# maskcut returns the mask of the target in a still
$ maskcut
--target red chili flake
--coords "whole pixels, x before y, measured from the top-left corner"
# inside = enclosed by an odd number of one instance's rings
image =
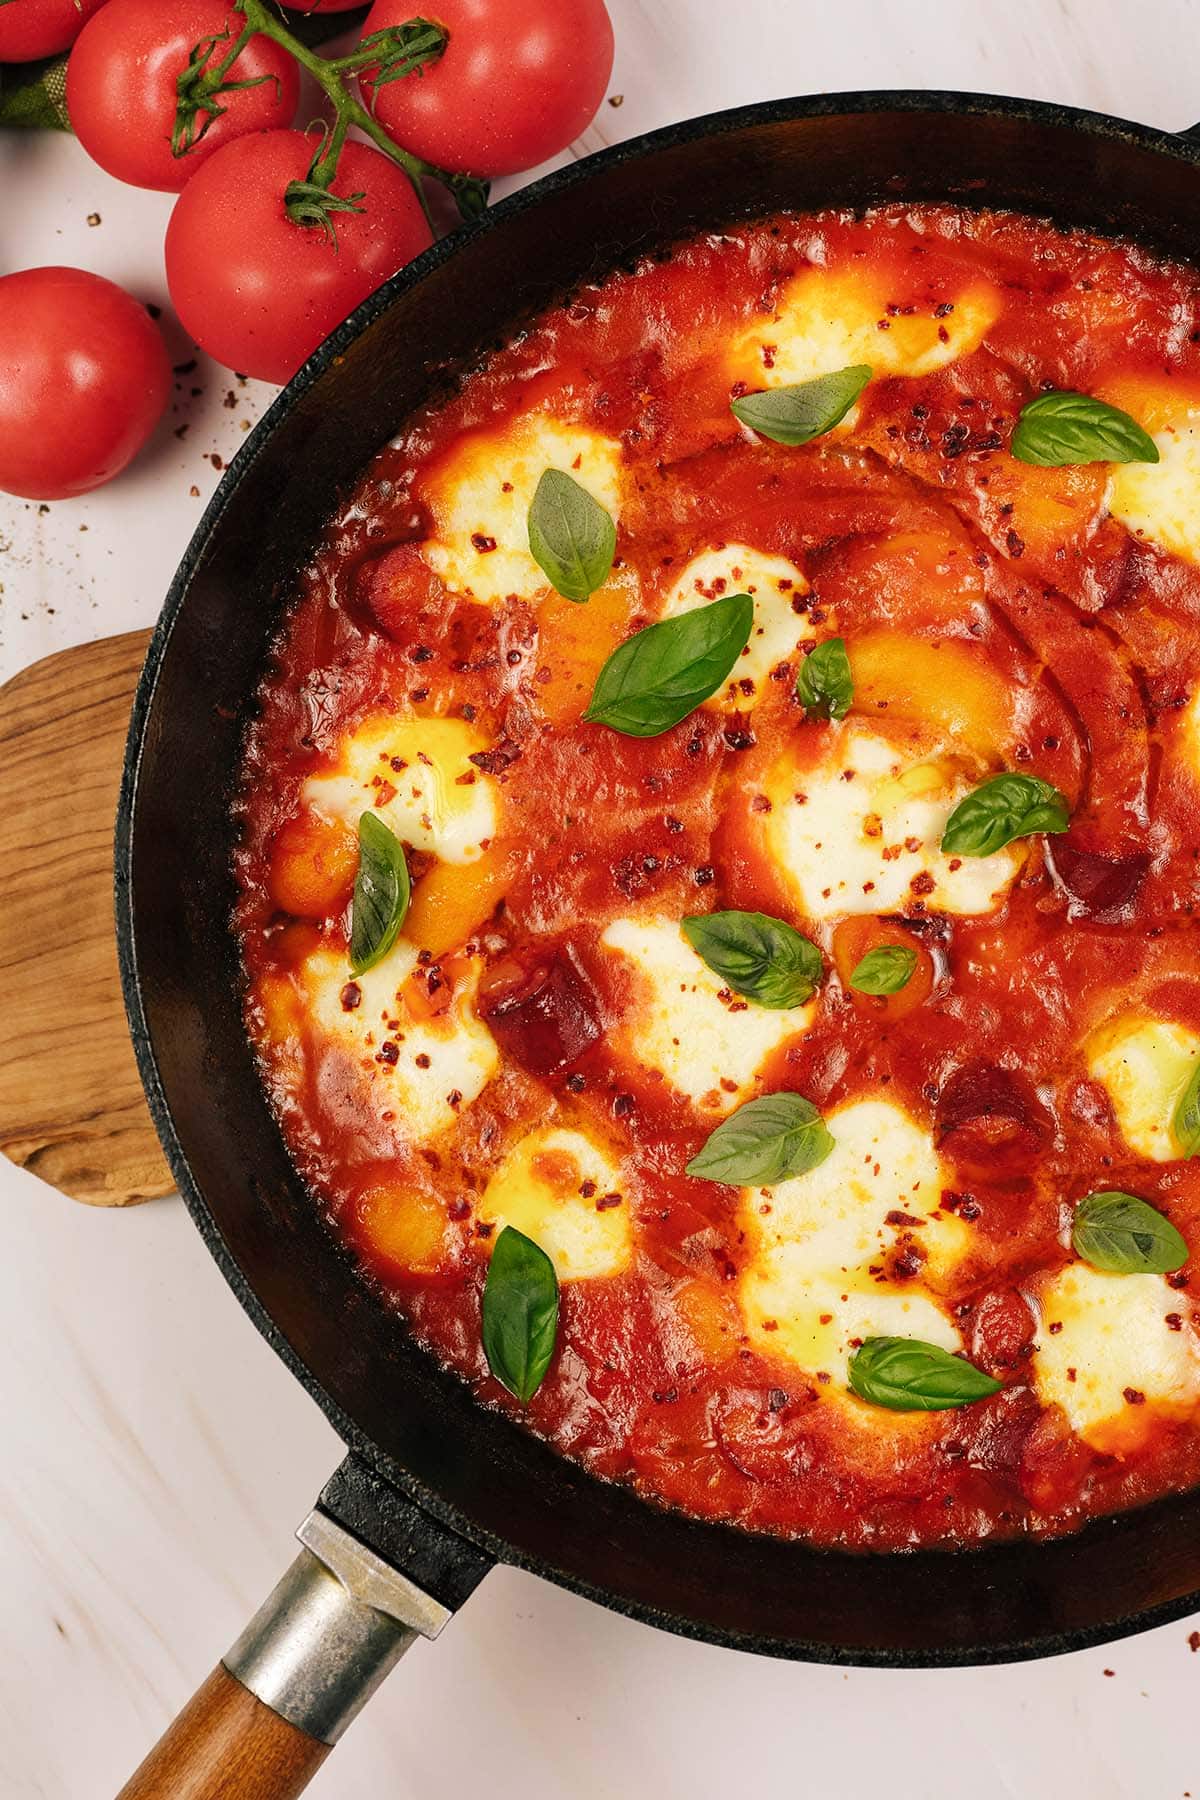
[[[1181,1271],[1168,1274],[1166,1278],[1168,1285],[1177,1291],[1184,1289],[1189,1285],[1189,1275]]]
[[[523,751],[508,738],[503,738],[489,750],[472,754],[467,758],[471,763],[489,775],[500,775],[522,757]]]
[[[513,484],[507,480],[502,483],[502,492],[507,493],[511,493],[513,491]]]
[[[1068,1381],[1074,1383],[1077,1378],[1077,1370],[1073,1367],[1068,1367],[1066,1373]]]
[[[763,1320],[762,1329],[767,1332],[773,1332],[778,1330],[778,1322],[773,1320]]]
[[[1200,1651],[1200,1631],[1192,1631],[1189,1635],[1187,1640],[1191,1651],[1194,1652]]]
[[[1015,560],[1023,556],[1026,547],[1024,541],[1014,529],[1010,528],[1006,533],[1005,542],[1006,548],[1010,556]]]
[[[461,1197],[449,1203],[448,1216],[453,1222],[461,1222],[469,1216],[471,1210],[469,1201]]]
[[[894,1226],[919,1227],[923,1225],[924,1220],[898,1209],[892,1209],[886,1214],[885,1223]]]
[[[1177,1332],[1182,1329],[1182,1319],[1180,1314],[1173,1312],[1165,1315],[1165,1322],[1171,1331]]]
[[[375,789],[374,804],[377,808],[381,808],[389,804],[396,796],[397,790],[393,784],[377,777],[373,779],[372,785]]]
[[[910,883],[910,889],[915,895],[924,896],[934,891],[935,883],[933,876],[927,872],[921,872],[914,876]]]
[[[772,809],[772,802],[765,794],[756,794],[751,798],[750,807],[752,812],[760,814],[769,813]]]
[[[623,1117],[633,1113],[635,1104],[633,1097],[626,1093],[618,1093],[613,1100],[613,1111],[616,1116]]]
[[[599,1196],[596,1201],[596,1211],[601,1212],[615,1208],[621,1205],[622,1197],[619,1193],[612,1192],[607,1194]]]
[[[584,1091],[586,1087],[586,1078],[581,1074],[576,1073],[568,1076],[564,1084],[568,1091],[578,1094]]]
[[[826,1325],[832,1322],[833,1315],[830,1313],[823,1313],[819,1315],[819,1324]]]
[[[431,1065],[431,1059],[427,1053],[419,1053],[415,1058],[416,1066],[422,1069],[428,1069]]]
[[[754,733],[748,729],[729,726],[725,728],[723,734],[725,743],[730,750],[737,752],[744,751],[754,747],[757,741]]]
[[[1047,1328],[1050,1335],[1056,1335],[1060,1333],[1062,1329],[1062,1321],[1053,1321],[1049,1323]]]
[[[694,870],[694,881],[697,886],[709,886],[715,879],[715,869],[709,865],[704,865]]]
[[[393,1066],[397,1064],[399,1055],[398,1045],[390,1040],[384,1042],[381,1046],[377,1060]]]
[[[933,316],[939,318],[943,318],[949,315],[954,309],[954,304],[950,302],[941,302],[934,309]]]
[[[1145,1393],[1132,1387],[1125,1387],[1123,1390],[1123,1395],[1127,1403],[1135,1406],[1139,1406],[1145,1404]]]
[[[497,547],[496,539],[481,532],[474,532],[471,537],[471,542],[474,548],[481,554],[493,552]]]
[[[452,1109],[456,1109],[462,1102],[463,1096],[461,1090],[453,1089],[446,1097],[447,1103]]]
[[[485,1239],[491,1236],[495,1229],[495,1222],[488,1222],[478,1221],[475,1227],[475,1233],[478,1238]]]

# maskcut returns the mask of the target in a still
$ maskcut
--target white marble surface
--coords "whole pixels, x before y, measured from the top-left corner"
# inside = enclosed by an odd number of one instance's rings
[[[0,1467],[0,1794],[7,1800],[74,1800],[110,1794],[261,1599],[291,1554],[290,1533],[338,1458],[333,1433],[245,1320],[176,1200],[111,1215],[76,1206],[1,1165],[0,1377],[4,1425]],[[775,1663],[671,1640],[514,1572],[493,1574],[436,1647],[419,1647],[354,1728],[311,1790],[331,1800],[488,1793],[498,1800],[661,1800],[686,1795],[806,1793],[828,1800],[1062,1800],[1175,1800],[1200,1791],[1200,1765],[1190,1713],[1200,1676],[1185,1622],[1099,1651],[1009,1669],[924,1673],[844,1672]],[[616,108],[604,106],[580,152],[694,112],[790,92],[875,86],[943,86],[1035,95],[1116,112],[1170,129],[1200,118],[1200,6],[1189,0],[707,0],[609,0],[617,28]],[[49,650],[150,621],[216,474],[210,455],[230,456],[271,395],[203,364],[179,380],[176,410],[138,469],[95,498],[41,512],[0,496],[0,679]],[[169,201],[110,183],[67,138],[0,139],[0,269],[67,260],[115,277],[148,299],[165,300],[159,248]],[[175,331],[176,362],[192,354]]]

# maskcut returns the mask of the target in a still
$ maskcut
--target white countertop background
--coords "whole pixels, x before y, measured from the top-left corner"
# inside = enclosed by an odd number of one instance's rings
[[[243,1316],[177,1199],[114,1213],[77,1206],[0,1160],[0,1797],[8,1800],[106,1800],[263,1599],[292,1554],[291,1533],[340,1457],[333,1431]],[[1093,1652],[1011,1668],[911,1673],[844,1671],[774,1662],[671,1639],[509,1569],[493,1573],[436,1646],[418,1645],[344,1741],[311,1789],[324,1799],[661,1800],[808,1795],[818,1800],[1177,1800],[1200,1791],[1200,1749],[1191,1712],[1200,1684],[1187,1621]],[[952,87],[1045,97],[1176,129],[1200,119],[1200,2],[1183,0],[608,0],[617,31],[616,107],[603,106],[579,153],[694,113],[787,93],[874,87]],[[51,650],[150,622],[218,474],[210,456],[230,458],[273,394],[201,362],[177,381],[175,409],[135,469],[104,492],[45,512],[0,494],[0,680]],[[171,200],[109,181],[68,137],[0,135],[0,269],[75,262],[166,305],[160,245]],[[164,313],[174,362],[193,352]]]

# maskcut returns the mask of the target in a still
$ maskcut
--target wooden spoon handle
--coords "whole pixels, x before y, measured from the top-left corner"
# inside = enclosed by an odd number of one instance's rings
[[[219,1663],[121,1791],[118,1800],[291,1800],[305,1789],[331,1748],[305,1733],[262,1703]]]

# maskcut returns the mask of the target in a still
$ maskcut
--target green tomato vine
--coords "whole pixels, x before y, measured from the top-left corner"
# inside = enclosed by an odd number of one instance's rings
[[[398,79],[416,78],[442,55],[449,38],[444,28],[419,16],[371,34],[344,56],[326,59],[301,41],[289,28],[269,0],[233,0],[245,23],[236,37],[231,31],[198,42],[177,81],[177,111],[172,137],[172,154],[186,156],[224,111],[221,96],[274,79],[270,74],[244,81],[227,79],[238,59],[253,37],[260,34],[278,43],[319,86],[333,107],[334,120],[324,133],[305,178],[289,184],[284,197],[287,216],[300,227],[323,229],[336,245],[335,215],[363,210],[363,193],[338,196],[331,189],[347,134],[355,127],[408,176],[432,230],[436,229],[425,189],[426,180],[436,180],[452,194],[463,219],[474,219],[487,207],[488,183],[444,170],[398,145],[347,85],[349,78],[369,69],[376,89]],[[215,63],[210,60],[219,45],[228,41],[229,47]]]

